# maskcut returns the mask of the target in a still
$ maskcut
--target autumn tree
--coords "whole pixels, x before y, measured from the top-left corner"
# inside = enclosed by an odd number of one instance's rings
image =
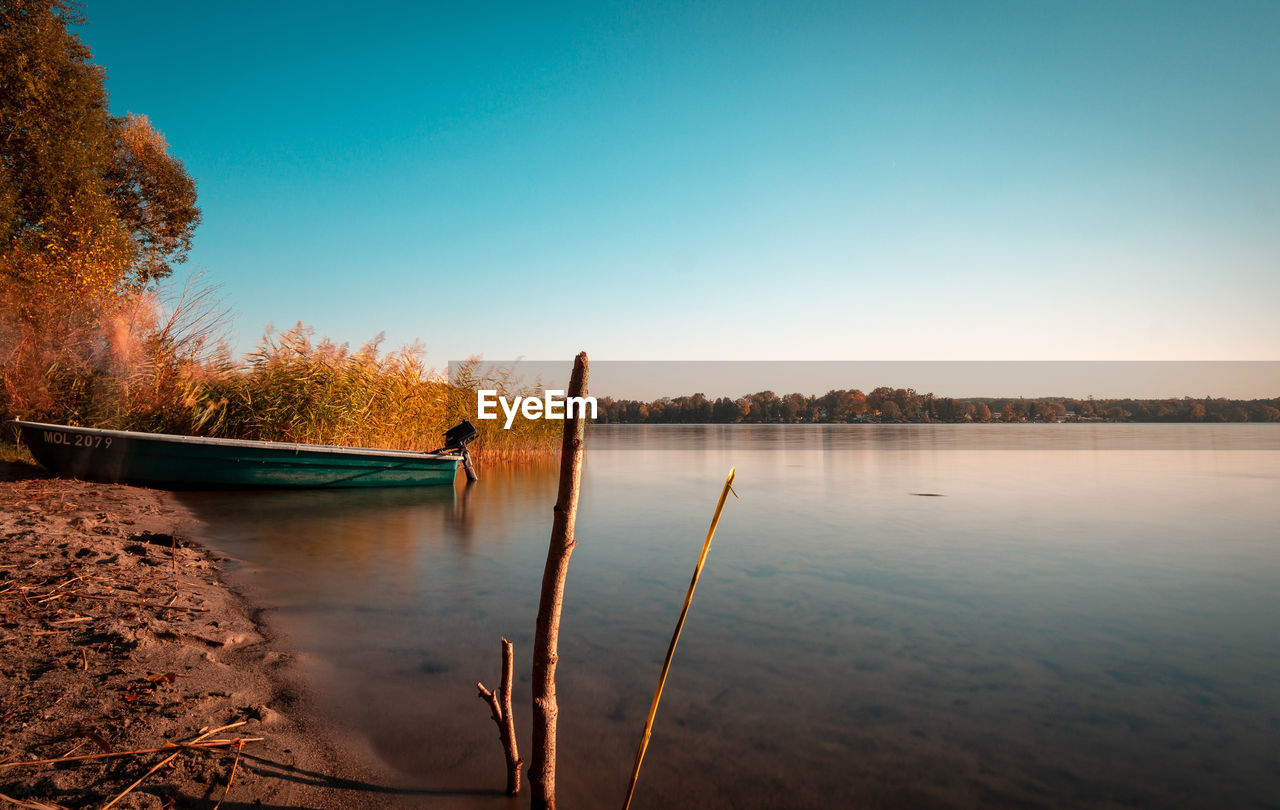
[[[200,216],[194,182],[144,116],[114,117],[108,108],[103,71],[70,27],[83,22],[78,6],[68,0],[0,0],[0,418],[18,414],[92,424],[101,411],[103,381],[116,376],[117,340],[126,324],[146,322],[139,314],[144,291],[186,257]]]
[[[927,412],[930,414],[930,418],[936,418],[945,421],[958,421],[966,414],[966,404],[949,397],[941,397],[935,398],[930,395]]]
[[[792,393],[784,396],[781,402],[780,409],[781,417],[784,422],[793,422],[797,421],[806,415],[807,409],[807,400],[803,395],[796,393]]]
[[[894,400],[897,404],[902,414],[909,417],[914,417],[919,415],[923,401],[922,396],[912,388],[906,389],[896,389],[893,393]]]
[[[775,392],[766,390],[749,395],[750,405],[749,415],[750,421],[761,423],[774,422],[779,421],[781,401]]]
[[[860,416],[866,414],[868,407],[866,395],[860,389],[854,389],[848,392],[847,406],[849,414],[853,416]]]
[[[180,161],[170,155],[167,142],[145,116],[130,114],[112,121],[114,160],[104,178],[118,214],[127,231],[135,251],[135,268],[138,280],[145,282],[166,277],[172,272],[172,265],[186,261],[194,230],[200,219],[195,184]]]
[[[817,399],[817,412],[818,416],[822,421],[831,422],[836,422],[843,421],[840,409],[840,402],[839,398],[844,392],[833,389]]]
[[[185,260],[199,216],[194,182],[179,161],[170,155],[164,139],[143,116],[113,117],[108,110],[103,69],[91,62],[91,53],[68,27],[83,22],[77,6],[67,0],[0,0],[0,256],[8,282],[36,291],[62,286],[81,297],[91,290],[143,285],[171,274],[173,264]]]
[[[893,399],[894,391],[892,388],[882,386],[874,389],[865,396],[865,403],[868,410],[878,413],[882,411],[885,402]]]

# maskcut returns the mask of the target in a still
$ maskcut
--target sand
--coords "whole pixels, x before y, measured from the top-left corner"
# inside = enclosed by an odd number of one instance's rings
[[[307,700],[288,655],[274,648],[269,632],[251,606],[224,582],[218,557],[189,539],[199,525],[169,494],[154,490],[52,478],[25,464],[0,462],[0,807],[102,807],[142,778],[114,807],[137,808],[274,806],[379,807],[395,796],[380,792],[386,780],[375,761],[345,746],[341,737],[308,715]],[[209,738],[226,742],[206,750],[185,750],[151,773],[174,752],[124,755],[55,764],[23,765],[34,760],[127,752],[191,740],[203,731],[242,722]]]

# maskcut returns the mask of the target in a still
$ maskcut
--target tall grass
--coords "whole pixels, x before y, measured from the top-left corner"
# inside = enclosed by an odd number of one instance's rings
[[[383,352],[380,337],[354,350],[323,338],[317,340],[302,323],[280,334],[268,331],[254,352],[238,360],[218,337],[223,319],[211,291],[186,288],[165,306],[155,294],[136,294],[90,317],[68,325],[51,316],[43,324],[0,318],[0,338],[11,332],[22,339],[0,358],[0,414],[89,426],[222,437],[362,447],[428,450],[439,448],[445,430],[466,417],[481,431],[472,454],[490,460],[517,460],[554,454],[557,449],[556,423],[518,418],[507,431],[500,421],[476,420],[476,389],[493,388],[507,395],[525,392],[507,369],[486,369],[477,360],[459,365],[450,378],[426,365],[419,345]]]
[[[238,365],[224,354],[215,362],[190,370],[184,404],[193,413],[192,430],[208,435],[348,446],[428,450],[440,447],[444,431],[464,418],[473,420],[481,434],[473,446],[476,455],[491,458],[516,458],[555,451],[555,431],[549,423],[519,419],[507,430],[493,420],[476,420],[476,388],[487,387],[510,391],[514,385],[505,372],[480,372],[479,362],[464,364],[451,379],[425,366],[419,346],[406,346],[383,354],[378,338],[355,350],[325,339],[314,341],[310,330],[300,324],[283,333],[266,335],[256,350]]]

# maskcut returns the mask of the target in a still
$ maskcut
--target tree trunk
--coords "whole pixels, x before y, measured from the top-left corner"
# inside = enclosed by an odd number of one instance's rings
[[[532,810],[555,810],[556,734],[558,710],[555,681],[558,652],[558,634],[568,564],[575,544],[574,529],[579,494],[584,443],[585,417],[580,408],[574,417],[565,419],[558,495],[543,580],[534,641],[532,678],[533,712],[532,747],[529,775]],[[584,351],[576,357],[567,397],[586,397],[589,359]]]

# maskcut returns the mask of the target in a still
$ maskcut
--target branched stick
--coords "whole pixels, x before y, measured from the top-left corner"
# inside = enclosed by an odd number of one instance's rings
[[[501,683],[497,690],[488,690],[481,682],[477,682],[478,696],[489,705],[492,717],[499,730],[499,735],[503,745],[507,768],[507,786],[506,791],[508,795],[519,795],[521,779],[520,775],[523,762],[518,753],[512,706],[512,690],[514,663],[514,650],[513,643],[503,637],[502,648],[503,655]]]

